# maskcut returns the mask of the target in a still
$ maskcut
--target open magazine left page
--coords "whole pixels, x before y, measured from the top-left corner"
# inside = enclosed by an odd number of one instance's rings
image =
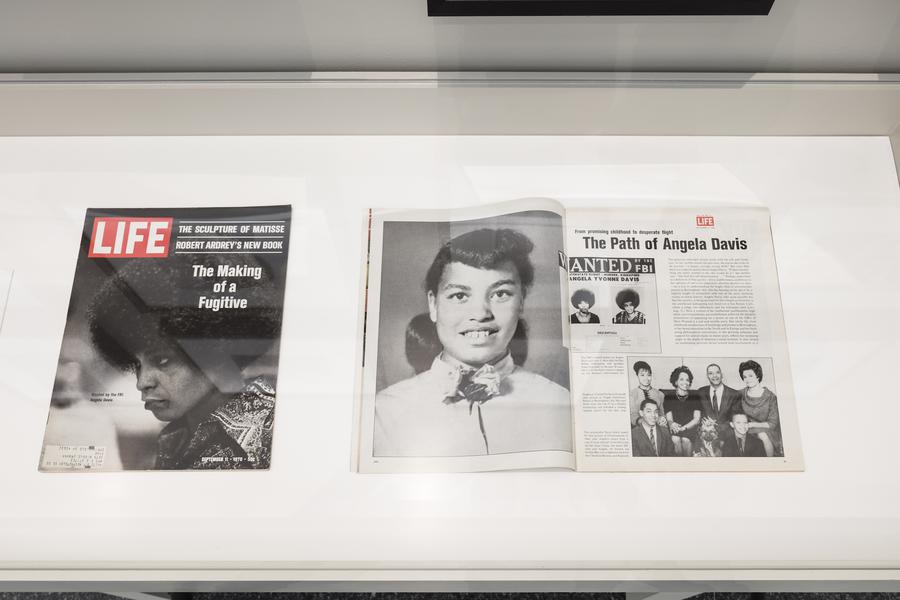
[[[564,244],[564,214],[562,206],[550,200],[526,200],[462,210],[374,211],[369,219],[366,281],[363,300],[363,360],[357,409],[357,469],[363,472],[448,471],[480,471],[525,468],[574,468],[572,409],[569,391],[569,357],[566,345],[567,329],[562,299],[567,293],[565,273],[558,268],[558,255]]]
[[[270,468],[279,352],[291,217],[291,206],[263,207],[115,209],[87,209],[39,466],[41,471],[81,471],[264,469]]]

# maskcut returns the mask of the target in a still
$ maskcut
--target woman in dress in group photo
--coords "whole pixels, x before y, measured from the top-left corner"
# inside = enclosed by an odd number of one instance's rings
[[[425,299],[429,311],[413,318],[406,329],[406,358],[417,374],[381,390],[375,397],[374,456],[467,456],[545,450],[572,451],[570,398],[567,388],[525,368],[528,351],[527,328],[523,317],[525,302],[534,281],[535,269],[529,257],[535,245],[525,234],[510,228],[484,228],[461,234],[440,247],[425,276]]]
[[[229,255],[161,259],[135,259],[111,275],[101,285],[86,310],[92,347],[112,366],[134,375],[144,408],[165,425],[158,436],[154,468],[168,470],[197,469],[269,468],[275,400],[273,342],[280,336],[281,297],[267,268],[261,265],[259,279],[249,278],[241,283],[240,296],[248,300],[248,309],[198,309],[199,296],[210,293],[210,281],[192,276],[194,264],[214,268],[222,264],[241,266],[255,263],[253,256]],[[263,368],[260,361],[268,352],[272,368]],[[248,370],[255,363],[257,373]]]
[[[756,435],[763,444],[767,457],[782,455],[781,435],[777,401],[777,396],[767,388],[762,385],[763,372],[760,364],[753,360],[748,360],[739,364],[739,373],[745,385],[742,391],[742,405],[743,411],[750,419],[748,434]]]
[[[701,402],[698,393],[691,389],[693,378],[691,370],[685,366],[679,366],[673,370],[670,376],[670,382],[674,389],[665,393],[665,399],[664,403],[670,431],[677,455],[687,457],[692,456],[693,446],[696,439],[701,419]]]

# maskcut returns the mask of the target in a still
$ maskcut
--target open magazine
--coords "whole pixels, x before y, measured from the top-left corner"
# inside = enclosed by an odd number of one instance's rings
[[[803,470],[803,464],[768,210],[761,208],[669,209],[568,209],[553,200],[531,199],[461,210],[372,211],[369,220],[363,300],[361,364],[354,441],[354,467],[361,472],[474,471],[530,468],[563,468],[584,471],[754,471]]]
[[[203,470],[208,469],[268,469],[270,465],[278,360],[291,215],[291,206],[234,208],[87,209],[39,466],[41,471]]]

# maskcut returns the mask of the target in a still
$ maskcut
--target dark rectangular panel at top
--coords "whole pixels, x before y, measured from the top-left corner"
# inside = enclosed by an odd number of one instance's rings
[[[537,16],[590,15],[768,15],[775,0],[428,0],[428,16]]]

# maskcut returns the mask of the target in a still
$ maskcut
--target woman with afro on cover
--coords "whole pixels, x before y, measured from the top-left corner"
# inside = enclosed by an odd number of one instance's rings
[[[251,255],[207,255],[161,259],[134,259],[112,274],[100,287],[88,308],[88,323],[93,346],[106,361],[121,370],[132,373],[146,410],[165,423],[157,442],[156,469],[267,469],[270,463],[275,396],[274,368],[264,369],[269,376],[249,374],[253,367],[259,371],[260,357],[271,356],[280,333],[282,296],[269,268]],[[238,286],[237,296],[247,299],[247,308],[198,308],[200,296],[215,297],[211,288],[218,279],[195,277],[195,265],[216,268],[221,265],[240,267],[252,265],[253,277],[228,278]]]

